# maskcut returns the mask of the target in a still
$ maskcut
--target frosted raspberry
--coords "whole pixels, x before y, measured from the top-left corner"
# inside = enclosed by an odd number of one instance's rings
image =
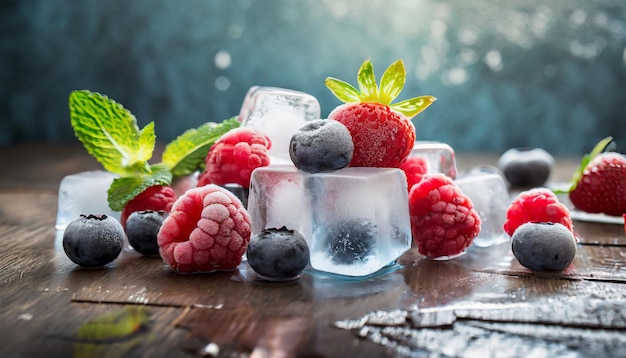
[[[559,223],[566,227],[569,231],[573,232],[573,227],[572,222],[568,208],[560,202],[554,193],[548,189],[544,188],[534,188],[520,193],[513,201],[507,211],[504,227],[505,232],[511,237],[515,230],[521,225],[528,222],[540,222]]]
[[[412,187],[409,196],[409,207],[413,239],[417,246],[420,253],[428,257],[433,258],[448,256],[453,256],[463,253],[480,231],[481,220],[471,201],[454,183],[450,178],[440,173],[424,174],[420,182]]]
[[[120,222],[125,230],[127,218],[134,212],[150,210],[151,211],[162,211],[169,212],[177,198],[175,191],[170,187],[157,185],[148,188],[134,198],[126,204],[121,213]]]
[[[208,185],[190,189],[175,202],[169,216],[165,219],[157,237],[161,257],[175,270],[181,273],[210,272],[218,270],[228,270],[236,268],[241,262],[251,236],[250,223],[250,217],[240,201],[229,191],[216,185]]]
[[[207,154],[206,160],[206,170],[198,177],[198,186],[202,186],[210,183],[220,185],[231,184],[235,183],[248,188],[250,184],[251,173],[256,168],[269,165],[270,161],[268,150],[271,146],[270,138],[250,128],[242,127],[231,130],[218,139]]]
[[[427,164],[425,159],[421,157],[414,156],[409,158],[399,167],[404,171],[407,178],[408,190],[410,191],[413,185],[417,183],[421,180],[422,176],[427,173]]]

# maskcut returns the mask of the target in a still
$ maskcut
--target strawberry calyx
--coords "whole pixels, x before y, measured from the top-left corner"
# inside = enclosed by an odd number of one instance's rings
[[[368,58],[360,67],[357,74],[358,89],[346,82],[332,77],[326,78],[325,85],[337,98],[346,103],[360,102],[367,103],[376,103],[388,106],[401,113],[409,119],[420,113],[437,99],[430,95],[415,97],[392,104],[402,90],[404,86],[406,78],[406,71],[402,60],[398,60],[391,64],[384,72],[379,85],[377,83],[373,65]]]
[[[583,156],[581,163],[579,167],[574,174],[570,182],[566,185],[566,189],[558,189],[552,191],[556,194],[567,194],[574,190],[582,177],[585,170],[591,161],[597,156],[606,150],[613,141],[613,137],[609,136],[603,139],[597,143],[590,153]]]

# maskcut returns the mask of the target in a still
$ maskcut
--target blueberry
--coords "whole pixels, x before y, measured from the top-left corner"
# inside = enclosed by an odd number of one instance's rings
[[[288,280],[297,278],[309,262],[310,256],[309,249],[303,235],[295,230],[290,230],[283,226],[280,228],[268,228],[251,237],[246,253],[248,262],[251,268],[262,278],[275,281]]]
[[[319,237],[323,238],[325,248],[329,254],[330,259],[335,263],[340,264],[352,264],[367,261],[367,257],[371,254],[375,246],[377,234],[376,226],[366,220],[352,219],[350,220],[340,221],[323,228],[323,234]]]
[[[511,148],[502,154],[498,162],[498,166],[511,186],[516,187],[534,187],[543,186],[549,178],[552,169],[554,165],[554,157],[541,148]]]
[[[159,248],[157,240],[157,235],[164,220],[167,215],[167,211],[157,211],[148,210],[133,212],[128,218],[126,225],[126,234],[130,245],[138,252],[144,255],[159,255]]]
[[[525,223],[517,228],[511,237],[513,254],[523,266],[536,271],[560,271],[566,268],[573,260],[576,254],[576,241],[574,235],[564,226],[560,224],[550,223]]]
[[[354,146],[351,135],[347,128],[341,123],[334,120],[328,120],[321,119],[308,122],[294,133],[290,141],[289,153],[292,161],[297,168],[310,173],[324,172],[336,170],[347,167],[352,159],[354,151]]]
[[[66,254],[73,262],[81,266],[88,267],[97,267],[106,265],[116,259],[119,255],[123,247],[125,238],[124,231],[119,221],[112,217],[105,215],[93,215],[81,215],[76,219],[70,222],[66,228],[63,235],[63,247]]]

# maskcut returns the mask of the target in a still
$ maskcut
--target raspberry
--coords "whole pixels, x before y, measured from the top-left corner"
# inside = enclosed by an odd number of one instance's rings
[[[175,191],[170,186],[161,186],[157,185],[148,188],[126,204],[121,213],[120,222],[125,230],[126,228],[126,223],[128,218],[132,212],[149,210],[152,211],[162,211],[169,212],[177,198]]]
[[[399,167],[404,171],[407,178],[408,189],[409,193],[413,185],[417,183],[421,180],[422,176],[427,173],[427,164],[425,159],[421,157],[414,156],[409,158]]]
[[[572,222],[568,208],[560,202],[553,192],[545,188],[534,188],[520,193],[513,201],[507,211],[506,216],[506,221],[504,225],[504,230],[510,237],[520,225],[530,222],[539,222],[558,223],[563,225],[571,232],[573,232]]]
[[[424,174],[419,183],[415,184],[412,188],[409,195],[409,208],[413,240],[417,244],[419,252],[427,257],[434,258],[459,255],[469,246],[480,231],[481,220],[471,201],[454,183],[450,178],[440,173]]]
[[[208,272],[219,270],[228,270],[236,268],[241,262],[251,236],[249,215],[239,200],[229,191],[216,185],[209,184],[205,186],[190,189],[175,202],[169,215],[164,221],[157,237],[161,257],[175,270],[181,273]]]
[[[232,184],[238,184],[247,188],[250,184],[251,173],[256,168],[269,165],[270,159],[268,149],[272,146],[269,137],[249,128],[242,127],[231,130],[218,139],[209,151],[205,160],[206,164],[206,171],[200,175],[198,181],[198,186],[206,185],[211,183],[219,185]]]

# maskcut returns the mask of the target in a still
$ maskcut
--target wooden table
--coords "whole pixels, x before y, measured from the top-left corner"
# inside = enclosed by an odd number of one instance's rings
[[[247,356],[359,357],[390,356],[513,357],[542,356],[626,357],[626,238],[623,225],[574,222],[580,242],[574,264],[562,274],[534,273],[519,265],[512,255],[508,243],[484,249],[471,247],[464,256],[448,261],[427,260],[411,249],[400,260],[402,266],[364,280],[344,280],[306,270],[298,281],[271,283],[259,280],[244,261],[236,271],[182,276],[169,269],[158,257],[142,257],[127,247],[116,261],[102,269],[80,269],[65,256],[54,228],[58,184],[64,175],[101,167],[78,146],[21,145],[2,148],[0,159],[0,238],[2,246],[0,257],[0,357],[73,356],[90,357],[143,356]],[[494,164],[497,156],[460,154],[458,158],[459,169]],[[577,164],[572,160],[560,158],[552,180],[567,180]]]

